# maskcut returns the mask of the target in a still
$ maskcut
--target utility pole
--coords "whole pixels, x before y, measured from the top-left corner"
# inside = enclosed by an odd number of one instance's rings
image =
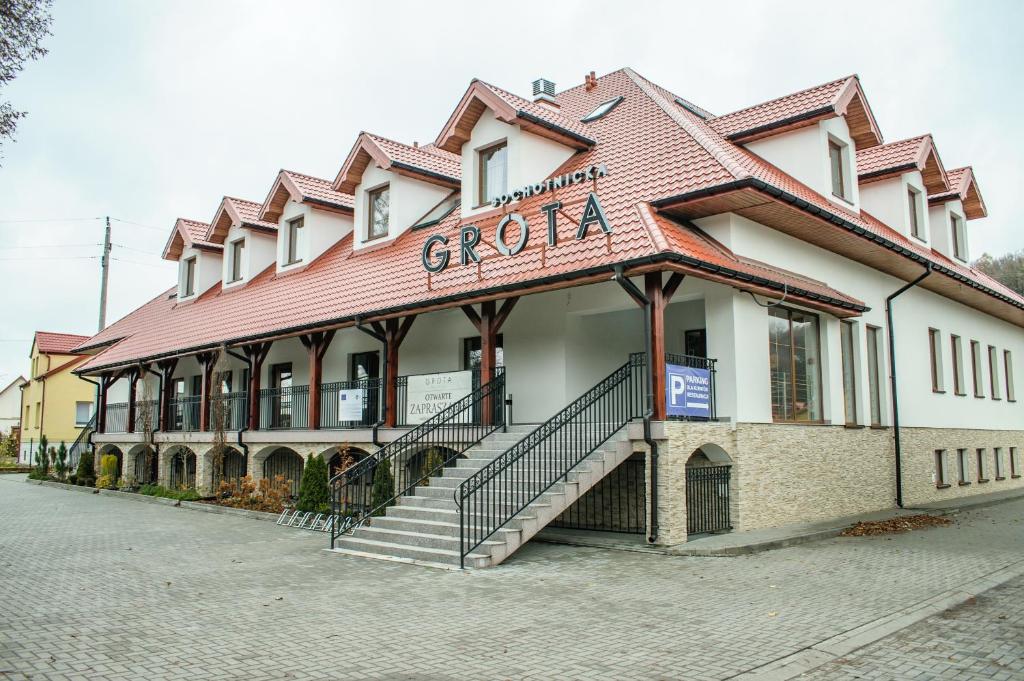
[[[105,234],[101,259],[101,283],[100,296],[99,319],[98,330],[101,331],[105,328],[105,323],[107,300],[107,296],[109,269],[109,263],[111,248],[111,228],[109,215],[105,217]]]

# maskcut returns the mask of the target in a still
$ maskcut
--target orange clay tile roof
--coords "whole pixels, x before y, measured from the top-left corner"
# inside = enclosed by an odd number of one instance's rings
[[[178,218],[165,246],[162,257],[166,259],[176,260],[181,254],[184,247],[194,247],[218,250],[223,249],[221,244],[211,242],[206,240],[207,234],[210,228],[210,224],[184,218]]]
[[[230,202],[233,206],[241,219],[243,225],[255,226],[273,230],[277,229],[277,223],[263,221],[260,217],[260,212],[262,204],[255,202],[232,197],[225,197],[226,201]]]
[[[39,353],[56,354],[76,354],[72,351],[77,347],[90,339],[89,336],[61,333],[37,331],[34,337],[34,343]]]
[[[333,190],[331,181],[292,171],[285,170],[281,171],[287,175],[302,194],[303,199],[326,204],[337,207],[350,209],[354,208],[354,197],[350,194],[346,194]]]
[[[593,110],[597,105],[607,101],[607,97],[594,103],[590,110],[579,113],[578,110],[571,115],[565,110],[555,110],[544,105],[524,98],[498,87],[482,81],[477,81],[515,109],[567,131],[582,138],[593,140],[593,133],[586,124],[582,123],[581,119]],[[565,96],[570,90],[559,94],[558,100]]]
[[[959,199],[963,202],[967,219],[974,219],[987,216],[987,210],[971,166],[967,166],[947,171],[948,191],[943,191],[929,196],[929,203],[939,203],[952,200]]]
[[[716,132],[727,138],[740,135],[749,131],[767,127],[792,118],[831,111],[837,98],[842,91],[855,76],[843,78],[710,119],[709,124]]]
[[[945,190],[947,186],[947,174],[941,163],[931,134],[918,136],[865,149],[858,149],[856,155],[858,177],[861,183],[885,177],[910,170],[918,170],[922,172],[924,181],[929,193],[937,193]]]
[[[481,229],[480,262],[460,267],[455,261],[442,273],[428,274],[419,262],[426,233],[408,230],[387,247],[354,252],[349,235],[300,272],[278,276],[272,265],[243,287],[222,291],[218,285],[192,302],[178,304],[172,288],[88,341],[82,348],[111,344],[80,370],[93,371],[209,348],[224,343],[239,343],[321,327],[351,323],[357,318],[400,314],[431,306],[452,305],[498,294],[511,295],[541,286],[563,286],[605,279],[614,265],[636,266],[663,261],[685,272],[754,292],[786,290],[793,301],[848,317],[866,309],[861,302],[822,283],[735,255],[690,225],[677,223],[652,208],[712,192],[725,192],[744,184],[755,187],[770,200],[786,201],[820,217],[822,229],[846,229],[873,240],[888,240],[906,257],[935,265],[1024,310],[1024,298],[902,236],[869,215],[836,206],[821,195],[745,149],[725,139],[702,118],[675,104],[673,95],[626,68],[599,78],[596,88],[575,87],[557,95],[561,116],[576,121],[613,96],[624,100],[607,115],[586,125],[586,133],[601,142],[569,158],[551,177],[599,163],[608,166],[608,176],[558,189],[554,197],[543,194],[523,199],[514,207],[537,231],[546,221],[540,206],[556,198],[564,205],[557,215],[557,245],[533,237],[525,249],[514,257],[502,257],[493,246],[500,209],[476,215],[472,223]],[[613,230],[607,236],[594,227],[584,239],[574,238],[587,195],[596,191]],[[429,231],[457,244],[462,221],[457,210]]]
[[[373,134],[367,133],[368,137],[374,141],[377,145],[393,162],[419,169],[457,180],[461,179],[461,157],[451,152],[447,152],[430,145],[430,149],[415,147]]]

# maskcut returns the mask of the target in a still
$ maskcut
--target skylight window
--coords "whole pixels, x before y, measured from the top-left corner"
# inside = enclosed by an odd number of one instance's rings
[[[620,96],[602,103],[589,114],[580,120],[583,122],[591,122],[601,118],[606,115],[625,98]]]
[[[674,101],[678,105],[702,119],[706,119],[711,116],[707,112],[693,104],[677,96]]]

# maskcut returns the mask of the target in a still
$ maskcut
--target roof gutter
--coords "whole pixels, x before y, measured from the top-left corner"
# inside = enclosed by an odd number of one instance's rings
[[[823,107],[759,126],[735,132],[727,135],[727,139],[734,142],[782,128],[801,123],[809,123],[818,118],[835,113],[835,106],[830,104]],[[707,121],[713,127],[716,117]],[[728,114],[716,118],[718,119],[725,118]]]
[[[461,179],[448,176],[440,173],[397,161],[391,161],[391,166],[405,171],[439,180],[457,187],[461,187]]]
[[[517,117],[568,137],[588,147],[594,146],[597,143],[591,139],[538,117],[524,110],[519,109],[516,113]]]
[[[783,292],[836,308],[862,313],[871,310],[869,306],[816,293],[706,262],[677,253],[662,252],[613,264],[603,265],[567,273],[511,284],[507,284],[439,298],[330,319],[311,325],[301,325],[238,338],[228,339],[157,354],[143,358],[143,362],[178,356],[184,356],[220,347],[224,343],[239,345],[292,335],[303,332],[349,324],[358,326],[360,321],[373,317],[380,318],[421,310],[425,307],[435,308],[497,294],[519,292],[556,283],[613,274],[616,267],[630,268],[669,263],[681,264],[725,278]],[[141,360],[137,359],[94,367],[88,370],[94,372],[133,364]]]
[[[904,285],[886,298],[886,317],[888,329],[889,361],[891,402],[893,415],[895,462],[896,506],[903,508],[903,497],[900,426],[899,419],[897,373],[895,354],[895,334],[893,322],[892,305],[893,300],[908,290],[916,286],[933,272],[930,263],[921,275],[911,282]]]

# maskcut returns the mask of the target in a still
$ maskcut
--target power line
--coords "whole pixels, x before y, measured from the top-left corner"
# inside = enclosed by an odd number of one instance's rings
[[[120,222],[126,224],[134,225],[135,226],[158,231],[165,233],[168,231],[166,228],[157,227],[136,222],[112,217],[110,219],[113,221]]]
[[[149,255],[159,255],[160,253],[156,251],[152,251],[140,249],[132,247],[117,243],[113,243],[112,246],[132,251]]]

